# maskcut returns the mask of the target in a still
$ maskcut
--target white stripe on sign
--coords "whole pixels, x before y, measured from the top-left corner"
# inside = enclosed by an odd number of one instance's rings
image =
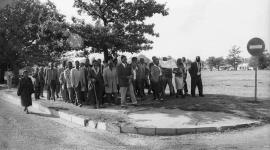
[[[262,49],[263,47],[263,45],[250,45],[249,48],[252,49]]]

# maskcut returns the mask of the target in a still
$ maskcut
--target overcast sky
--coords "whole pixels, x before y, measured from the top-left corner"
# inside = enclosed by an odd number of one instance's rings
[[[161,3],[167,3],[167,7],[169,8],[169,15],[165,17],[157,15],[147,21],[156,23],[155,30],[160,33],[160,38],[154,38],[153,49],[142,53],[149,57],[154,55],[159,56],[166,56],[170,55],[176,58],[184,56],[193,59],[198,55],[204,59],[210,56],[222,56],[226,57],[230,48],[234,45],[237,45],[241,47],[243,57],[248,57],[250,56],[246,49],[246,45],[249,39],[256,37],[260,37],[265,41],[267,50],[269,49],[270,39],[270,0],[156,0]],[[71,16],[77,16],[77,12],[72,6],[74,0],[50,0],[55,3],[60,12],[66,15],[68,20],[70,20]]]

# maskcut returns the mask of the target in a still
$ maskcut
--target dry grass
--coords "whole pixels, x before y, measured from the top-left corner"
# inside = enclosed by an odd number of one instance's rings
[[[168,101],[161,103],[155,103],[150,100],[150,98],[146,101],[143,102],[142,106],[159,108],[160,107],[164,107],[168,109],[172,109],[177,108],[182,110],[193,111],[202,111],[223,112],[238,115],[242,117],[246,117],[254,119],[261,119],[265,121],[270,122],[270,71],[258,71],[258,102],[254,104],[254,71],[218,71],[216,72],[203,72],[203,78],[202,76],[205,97],[201,98],[202,97],[191,98],[193,97],[187,97],[184,99],[179,98],[167,97]],[[188,79],[188,85],[190,82]]]

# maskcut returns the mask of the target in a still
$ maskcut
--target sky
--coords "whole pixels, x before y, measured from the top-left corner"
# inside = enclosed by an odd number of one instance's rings
[[[202,60],[212,56],[218,57],[221,56],[226,57],[230,48],[234,45],[240,46],[242,51],[241,56],[244,57],[250,57],[250,55],[247,51],[247,42],[254,37],[258,37],[264,40],[266,45],[266,49],[269,49],[270,41],[270,0],[155,0],[160,3],[166,3],[169,12],[169,16],[156,15],[146,21],[150,23],[155,23],[155,28],[153,29],[161,35],[157,38],[151,38],[154,42],[152,50],[141,52],[148,57],[156,56],[160,57],[165,56],[171,56],[175,58],[179,58],[184,56],[192,60],[194,60],[196,56],[201,56]],[[76,9],[72,7],[74,0],[50,0],[55,3],[59,11],[67,16],[68,22],[72,16],[78,17]],[[89,16],[84,15],[79,18],[85,19]]]

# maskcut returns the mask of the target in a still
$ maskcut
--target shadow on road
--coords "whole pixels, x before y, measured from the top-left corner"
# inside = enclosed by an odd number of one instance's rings
[[[56,118],[58,118],[52,115],[39,113],[33,112],[29,112],[29,114],[32,114],[38,116],[45,117]]]

